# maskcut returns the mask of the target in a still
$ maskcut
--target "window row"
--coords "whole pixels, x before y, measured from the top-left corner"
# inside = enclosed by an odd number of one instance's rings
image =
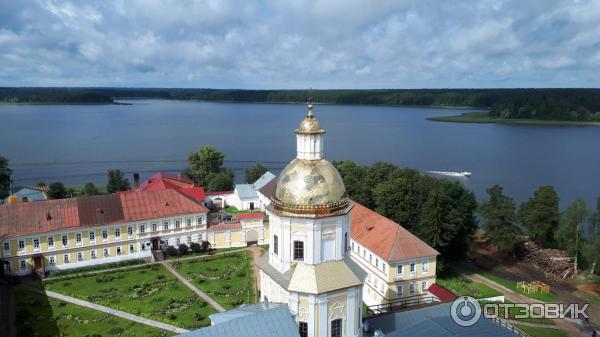
[[[373,254],[363,247],[357,244],[355,246],[355,242],[351,242],[351,249],[364,259],[364,260],[369,262],[371,265],[385,273],[387,269],[387,265],[382,259],[381,262],[377,256],[373,256]]]
[[[71,254],[64,254],[61,256],[63,264],[67,264],[73,262],[71,259]],[[90,259],[94,260],[98,258],[98,250],[90,250],[89,253]],[[76,256],[76,261],[79,262],[84,261],[84,252],[78,252],[74,255]],[[105,248],[101,250],[101,252],[103,257],[110,257],[111,255],[110,248]],[[49,265],[56,265],[58,260],[57,261],[57,256],[49,256],[48,261]],[[28,268],[27,260],[20,260],[20,269],[23,270],[29,269]],[[116,256],[120,256],[124,253],[122,247],[117,246],[115,250]],[[128,248],[130,254],[135,253],[135,247],[132,243]],[[5,266],[6,270],[10,270],[10,263]]]
[[[177,219],[173,221],[175,226],[171,227],[171,221],[166,220],[162,222],[162,227],[159,227],[159,223],[151,223],[149,230],[151,232],[156,232],[160,230],[164,231],[172,229],[179,229],[183,228],[182,219]],[[193,223],[193,218],[185,218],[185,227],[192,227]],[[204,222],[203,217],[197,217],[196,225],[202,225]],[[143,223],[140,227],[140,233],[146,233],[147,226]]]
[[[293,241],[293,260],[296,261],[303,261],[304,259],[304,243],[303,241],[299,241],[295,240],[297,241]],[[275,255],[279,255],[279,243],[278,236],[274,234],[273,239],[273,251]]]

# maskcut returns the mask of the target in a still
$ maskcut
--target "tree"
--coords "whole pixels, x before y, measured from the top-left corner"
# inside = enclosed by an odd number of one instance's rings
[[[595,212],[590,216],[589,221],[590,229],[589,238],[589,243],[588,248],[586,252],[589,261],[592,261],[590,272],[592,275],[595,273],[597,260],[600,255],[600,196],[597,199]]]
[[[353,161],[344,160],[346,161],[334,161],[333,164],[341,175],[345,185],[347,192],[352,198],[354,200],[369,208],[374,208],[372,197],[371,188],[367,183],[366,178],[367,172],[367,168],[358,165]]]
[[[107,174],[108,178],[107,189],[108,193],[114,193],[120,191],[125,191],[130,189],[130,185],[128,179],[125,178],[123,173],[118,169],[114,170],[108,170]]]
[[[268,171],[267,167],[266,167],[260,163],[257,163],[253,165],[248,167],[245,171],[245,179],[246,183],[251,184],[252,184]]]
[[[559,198],[556,192],[552,186],[541,186],[538,190],[534,192],[534,196],[520,206],[519,218],[526,228],[531,239],[541,245],[548,245],[552,243],[554,234],[557,229],[560,220],[559,203]]]
[[[67,190],[65,186],[62,182],[55,182],[49,185],[48,196],[51,199],[62,199],[67,197]]]
[[[4,198],[10,193],[11,177],[12,171],[9,167],[9,160],[1,155],[0,158],[0,198]]]
[[[82,188],[81,193],[86,196],[92,196],[100,194],[98,188],[91,182],[87,182]]]
[[[512,198],[508,197],[503,194],[503,188],[499,185],[495,185],[486,190],[489,196],[489,200],[482,203],[479,208],[480,212],[485,219],[483,226],[488,236],[494,245],[501,251],[505,252],[514,251],[518,242],[517,236],[519,231],[515,223],[516,219],[516,207]]]
[[[36,186],[41,187],[47,186],[46,185],[46,183],[42,181],[40,181],[36,183]]]
[[[221,172],[215,173],[210,173],[207,178],[208,184],[206,187],[207,191],[221,191],[232,190],[234,187],[234,179],[235,175],[233,170],[222,170]]]
[[[575,257],[575,275],[578,271],[578,257],[580,253],[581,245],[581,227],[587,219],[589,212],[586,204],[584,200],[578,197],[562,214],[560,220],[560,224],[555,234],[555,238],[561,247],[566,250]]]
[[[417,227],[416,234],[423,240],[435,249],[439,251],[443,250],[452,240],[456,233],[460,218],[456,211],[452,206],[451,201],[445,190],[441,187],[433,191],[422,207],[421,224]]]
[[[194,253],[198,253],[202,252],[202,246],[198,243],[192,242],[189,247],[192,252]]]
[[[223,170],[224,154],[218,151],[212,146],[202,146],[199,151],[190,153],[188,157],[189,168],[184,173],[187,177],[191,179],[199,186],[208,186],[208,177],[210,173],[218,173]]]

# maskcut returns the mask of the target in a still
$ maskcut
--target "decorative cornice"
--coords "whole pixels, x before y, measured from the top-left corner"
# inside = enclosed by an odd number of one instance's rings
[[[287,217],[319,218],[326,217],[331,217],[346,214],[351,210],[354,205],[347,197],[339,201],[325,204],[307,205],[301,205],[285,203],[279,200],[275,197],[271,197],[271,204],[267,206],[268,210],[280,216]]]

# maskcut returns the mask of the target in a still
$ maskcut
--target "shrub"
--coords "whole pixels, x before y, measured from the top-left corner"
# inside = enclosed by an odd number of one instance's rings
[[[179,251],[173,246],[168,246],[165,251],[165,255],[168,256],[179,256]]]
[[[181,255],[184,255],[188,253],[189,249],[189,247],[185,244],[179,244],[178,249]]]
[[[193,253],[199,253],[203,251],[202,246],[200,244],[196,243],[191,243],[189,247]]]
[[[207,317],[199,313],[195,313],[195,320],[197,321],[201,321],[205,319]]]
[[[201,245],[203,253],[204,251],[208,251],[210,247],[210,243],[207,241],[202,241]]]
[[[170,320],[176,320],[177,318],[178,317],[174,314],[172,313],[168,316]]]

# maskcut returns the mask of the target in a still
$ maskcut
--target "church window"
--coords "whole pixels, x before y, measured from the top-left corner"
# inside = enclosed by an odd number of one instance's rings
[[[274,254],[278,255],[278,236],[276,235],[274,235]]]
[[[342,337],[342,320],[343,319],[339,318],[331,321],[331,337]]]
[[[304,242],[302,241],[294,241],[293,245],[293,259],[296,260],[303,261],[304,259]]]
[[[301,337],[308,337],[308,323],[306,322],[299,322],[299,333]]]

